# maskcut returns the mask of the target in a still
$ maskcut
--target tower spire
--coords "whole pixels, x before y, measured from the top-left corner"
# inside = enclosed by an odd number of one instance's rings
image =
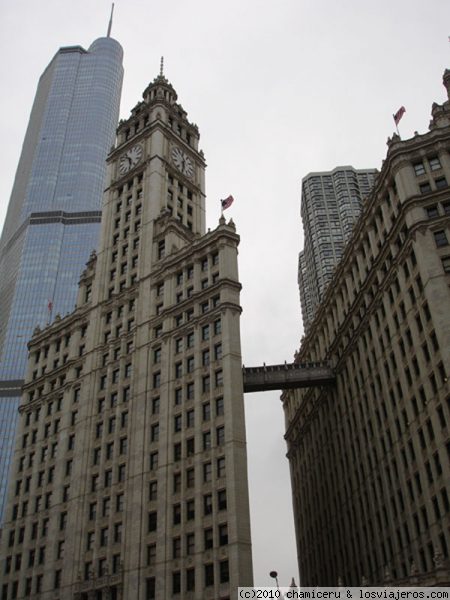
[[[160,77],[163,77],[164,63],[164,58],[162,55],[160,65]]]
[[[109,23],[108,25],[107,36],[109,38],[111,34],[112,23],[114,7],[114,3],[112,3],[111,13]]]

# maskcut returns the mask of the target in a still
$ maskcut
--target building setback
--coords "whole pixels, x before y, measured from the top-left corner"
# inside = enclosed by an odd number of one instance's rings
[[[448,585],[450,540],[449,524],[450,506],[450,285],[450,100],[441,105],[433,104],[430,132],[402,141],[396,134],[388,143],[388,153],[373,188],[297,356],[297,362],[329,360],[335,367],[337,382],[334,388],[286,391],[282,394],[291,474],[299,566],[302,585],[351,585],[399,582]],[[450,96],[450,71],[445,72],[444,83]]]
[[[105,185],[106,157],[114,141],[118,117],[123,73],[122,62],[123,50],[118,42],[108,37],[96,39],[87,51],[79,46],[60,48],[40,78],[19,162],[0,242],[0,523],[4,506],[9,466],[14,444],[18,408],[27,360],[27,344],[37,324],[44,325],[57,313],[65,314],[73,309],[77,295],[79,277],[92,249],[97,246],[100,227],[102,193]]]
[[[335,168],[329,172],[310,173],[302,179],[301,215],[304,231],[304,248],[299,254],[298,277],[304,330],[307,331],[322,300],[335,268],[342,256],[345,245],[350,238],[353,226],[360,214],[365,200],[371,190],[376,174],[376,170],[357,170],[349,166]]]
[[[76,311],[35,333],[29,346],[30,354],[3,536],[3,597],[8,600],[40,593],[39,598],[108,598],[163,599],[167,598],[224,599],[234,597],[238,585],[252,585],[252,572],[241,354],[239,325],[240,313],[237,250],[239,239],[233,223],[221,218],[216,229],[205,234],[204,154],[198,150],[199,133],[177,101],[176,91],[162,74],[149,85],[128,120],[120,122],[117,142],[108,159],[109,181],[104,198],[101,241],[98,255],[93,254],[81,278]]]

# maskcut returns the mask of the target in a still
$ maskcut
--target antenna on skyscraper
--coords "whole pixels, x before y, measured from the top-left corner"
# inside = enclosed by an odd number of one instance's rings
[[[109,38],[111,33],[112,23],[114,7],[114,3],[112,3],[111,13],[109,23],[108,25],[107,36]]]

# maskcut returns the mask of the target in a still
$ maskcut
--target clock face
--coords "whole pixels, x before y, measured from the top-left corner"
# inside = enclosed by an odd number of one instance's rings
[[[122,175],[138,164],[142,157],[143,153],[143,149],[141,145],[135,145],[130,149],[122,155],[119,161],[119,173]]]
[[[174,147],[172,150],[172,160],[175,166],[181,173],[190,178],[192,178],[194,174],[194,165],[192,161],[187,154],[185,154],[179,147]]]

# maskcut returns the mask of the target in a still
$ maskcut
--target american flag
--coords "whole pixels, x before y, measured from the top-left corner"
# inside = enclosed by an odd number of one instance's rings
[[[221,200],[221,206],[222,210],[224,210],[230,207],[234,200],[234,199],[232,195],[230,195],[225,199]]]
[[[406,110],[404,106],[401,106],[398,110],[393,116],[395,124],[398,125],[398,124]]]

